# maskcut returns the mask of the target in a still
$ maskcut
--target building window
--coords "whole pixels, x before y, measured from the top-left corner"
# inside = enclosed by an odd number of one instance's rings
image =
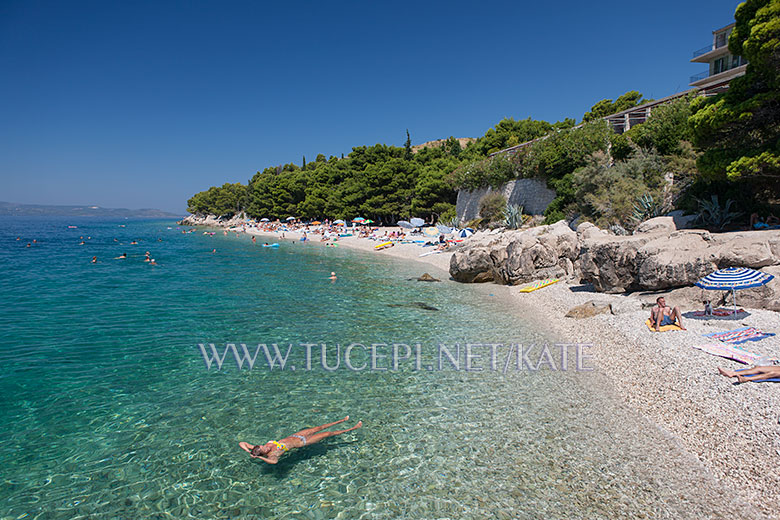
[[[727,36],[728,36],[726,32],[723,32],[716,35],[716,42],[715,47],[716,49],[725,46],[727,43]]]
[[[727,70],[727,63],[726,58],[719,58],[713,62],[713,70],[712,75],[718,74]]]

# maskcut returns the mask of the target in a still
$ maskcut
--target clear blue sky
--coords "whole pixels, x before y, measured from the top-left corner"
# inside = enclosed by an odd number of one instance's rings
[[[659,98],[687,88],[688,78],[706,66],[689,63],[693,51],[711,43],[711,31],[732,22],[737,2],[728,0],[561,2],[219,2],[19,1],[0,1],[0,201],[48,204],[95,204],[107,207],[152,207],[182,213],[191,194],[223,182],[244,182],[267,166],[350,152],[352,146],[386,143],[402,146],[408,127],[414,144],[443,137],[478,137],[504,117],[558,120],[568,117],[579,119],[597,101],[637,89],[647,97]]]

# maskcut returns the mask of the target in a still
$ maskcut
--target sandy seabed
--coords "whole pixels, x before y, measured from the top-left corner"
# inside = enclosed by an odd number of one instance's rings
[[[780,518],[780,383],[756,383],[738,384],[718,374],[717,367],[736,369],[746,365],[698,351],[693,346],[716,342],[701,335],[750,326],[766,332],[780,333],[780,313],[752,308],[734,318],[684,319],[687,331],[650,332],[644,324],[650,310],[641,310],[615,315],[608,313],[584,319],[566,318],[565,314],[573,307],[591,300],[606,303],[618,303],[628,296],[596,293],[589,286],[560,282],[530,293],[519,293],[517,287],[490,284],[490,292],[507,301],[506,309],[534,325],[556,341],[592,345],[590,362],[603,377],[601,386],[615,397],[650,420],[655,426],[675,438],[681,447],[698,460],[732,491],[735,501],[751,503],[769,518]],[[411,244],[399,244],[376,252],[377,241],[354,237],[339,237],[339,246],[421,263],[421,274],[427,268],[435,278],[448,279],[451,252],[419,256],[433,249]],[[741,344],[746,350],[774,358],[780,357],[780,334],[760,341]],[[280,233],[247,228],[246,233],[280,239]],[[285,240],[300,240],[302,233],[285,231]],[[638,295],[649,306],[659,294]],[[683,314],[696,309],[682,308]],[[734,515],[744,516],[735,508]],[[315,234],[312,242],[320,242]]]

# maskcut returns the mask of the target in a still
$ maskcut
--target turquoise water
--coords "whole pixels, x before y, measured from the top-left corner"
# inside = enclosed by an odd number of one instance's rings
[[[436,359],[437,343],[544,343],[545,337],[527,328],[487,286],[409,281],[426,269],[365,253],[287,241],[276,250],[253,245],[248,236],[187,234],[168,221],[3,218],[0,240],[0,341],[0,440],[0,518],[537,518],[541,516],[579,518],[714,516],[723,492],[712,478],[671,440],[600,391],[595,373],[507,371],[490,371],[426,370]],[[397,370],[351,370],[343,364],[333,372],[323,368],[315,347],[310,370],[304,370],[303,348],[294,348],[286,370],[269,370],[261,353],[254,370],[239,370],[229,356],[221,370],[207,368],[197,344],[242,343],[253,352],[257,344],[326,343],[329,365],[335,364],[335,345],[386,343],[421,344],[422,371],[409,359]],[[303,427],[334,421],[347,415],[364,421],[364,428],[285,455],[276,467],[252,460],[236,445],[241,439],[253,443],[281,438]],[[371,360],[356,347],[352,366]],[[160,265],[150,266],[142,260],[147,249]],[[388,368],[389,358],[379,359],[378,368]],[[474,364],[487,368],[484,356]],[[112,259],[126,251],[127,260]]]

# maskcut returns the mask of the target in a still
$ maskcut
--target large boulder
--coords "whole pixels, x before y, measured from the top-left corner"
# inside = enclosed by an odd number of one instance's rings
[[[459,282],[472,283],[476,283],[492,281],[493,277],[492,271],[493,265],[490,254],[490,249],[486,247],[466,247],[455,251],[451,257],[449,271],[453,279]]]
[[[674,218],[669,216],[662,216],[653,218],[641,223],[634,232],[634,234],[659,233],[659,232],[666,233],[671,233],[677,230],[675,223]]]
[[[574,263],[579,255],[580,246],[576,233],[569,228],[564,220],[552,225],[536,227],[522,231],[507,232],[475,247],[465,247],[455,252],[450,263],[450,273],[455,280],[472,282],[492,280],[502,284],[514,285],[542,278],[575,276],[577,269]]]
[[[780,312],[780,266],[772,266],[761,269],[762,272],[774,275],[774,279],[764,286],[736,291],[736,304],[741,307],[767,309]],[[733,304],[730,293],[724,293],[726,304]]]
[[[718,259],[715,248],[711,247],[712,238],[707,231],[680,231],[669,235],[665,234],[646,243],[636,251],[637,276],[636,283],[639,288],[655,290],[692,285],[699,279],[717,269]]]
[[[591,300],[583,304],[574,307],[569,310],[565,316],[567,317],[579,319],[592,317],[601,314],[610,312],[611,308],[609,303]]]
[[[593,283],[595,289],[600,292],[615,293],[636,290],[640,288],[637,277],[638,268],[637,261],[637,251],[645,244],[654,239],[653,235],[642,234],[631,236],[599,236],[586,239],[582,243],[580,259],[580,267],[584,279]]]

